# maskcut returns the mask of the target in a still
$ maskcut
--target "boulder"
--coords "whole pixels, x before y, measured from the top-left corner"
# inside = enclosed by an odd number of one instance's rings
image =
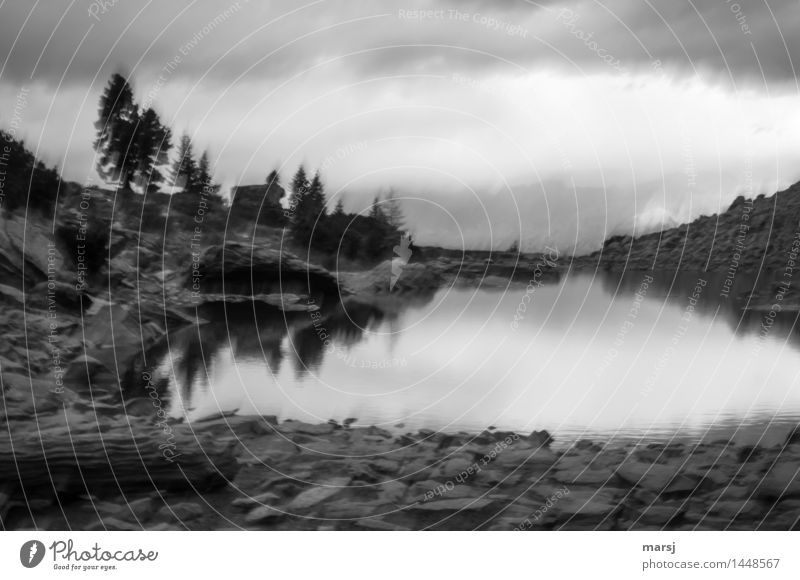
[[[229,241],[224,244],[211,246],[204,251],[200,258],[201,281],[202,293],[219,293],[249,296],[261,294],[291,293],[304,294],[318,293],[335,294],[339,292],[338,278],[323,267],[309,263],[287,251]],[[193,283],[191,274],[187,280],[187,288]]]
[[[552,436],[545,429],[540,431],[533,431],[527,438],[528,442],[537,446],[545,447],[549,447],[553,440]]]
[[[181,502],[170,506],[164,505],[158,512],[157,516],[163,519],[170,519],[175,518],[181,521],[187,521],[201,517],[205,514],[205,509],[200,504],[192,502]]]
[[[473,511],[483,509],[495,502],[491,499],[485,498],[474,497],[464,497],[460,498],[444,499],[415,504],[408,509],[410,510],[437,511]]]
[[[36,297],[37,305],[43,308],[51,306],[50,299],[54,300],[58,308],[68,311],[80,311],[82,306],[86,311],[92,306],[92,299],[85,293],[76,289],[75,285],[57,281],[42,281],[34,287],[30,292],[31,295]]]
[[[266,506],[259,506],[252,509],[245,518],[245,523],[252,525],[260,524],[273,519],[279,519],[285,516],[285,514],[270,507]]]
[[[350,477],[335,477],[320,483],[315,487],[304,491],[297,495],[288,505],[286,509],[291,512],[297,510],[304,510],[313,507],[321,502],[326,500],[342,491],[344,487],[350,483]]]
[[[21,291],[13,287],[4,284],[0,284],[0,299],[10,306],[15,307],[23,307],[25,304],[25,296]]]
[[[627,482],[654,493],[664,493],[687,494],[692,492],[699,486],[699,481],[680,473],[679,466],[655,464],[633,461],[629,459],[617,468],[616,474]]]
[[[0,224],[0,275],[13,286],[21,286],[23,282],[32,286],[47,278],[48,266],[55,275],[63,274],[64,259],[54,244],[52,233],[46,225],[29,216],[13,215]]]
[[[52,411],[63,406],[68,399],[65,395],[72,394],[62,387],[57,388],[54,380],[34,378],[22,374],[3,372],[2,377],[3,396],[0,400],[0,407],[4,407],[5,411],[9,418],[29,418],[35,414]]]
[[[785,497],[800,496],[800,465],[793,462],[782,462],[773,466],[765,475],[761,481],[756,484],[755,489],[755,494],[760,497],[771,499]]]

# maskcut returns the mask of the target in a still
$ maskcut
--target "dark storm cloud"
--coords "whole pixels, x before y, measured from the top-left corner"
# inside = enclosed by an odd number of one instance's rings
[[[509,73],[516,68],[558,67],[580,74],[610,71],[607,61],[612,56],[626,72],[652,68],[655,60],[682,74],[700,73],[738,82],[785,81],[793,81],[800,60],[800,13],[796,0],[741,2],[710,0],[694,3],[684,0],[663,0],[656,2],[530,2],[523,0],[488,1],[484,0],[423,2],[365,1],[272,2],[268,3],[191,1],[157,2],[105,0],[105,11],[89,0],[36,2],[10,2],[0,7],[0,55],[7,58],[0,80],[18,83],[32,78],[48,82],[86,83],[96,76],[102,80],[114,69],[157,72],[178,56],[182,62],[170,74],[177,78],[196,79],[205,73],[210,80],[226,84],[246,72],[248,79],[285,79],[327,60],[342,57],[333,67],[348,79],[390,74],[471,72],[474,76],[495,68]]]

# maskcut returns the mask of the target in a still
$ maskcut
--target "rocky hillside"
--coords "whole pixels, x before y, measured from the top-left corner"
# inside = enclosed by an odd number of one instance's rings
[[[697,271],[704,270],[716,271],[781,272],[786,268],[790,253],[799,249],[794,240],[800,233],[800,182],[785,190],[768,197],[761,195],[754,199],[737,198],[725,212],[710,216],[702,216],[690,223],[666,230],[634,238],[630,236],[616,236],[608,239],[601,250],[590,255],[576,258],[574,263],[580,267],[599,267],[607,269],[648,269]]]

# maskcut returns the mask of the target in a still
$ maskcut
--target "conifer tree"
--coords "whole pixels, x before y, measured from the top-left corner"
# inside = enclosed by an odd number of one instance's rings
[[[98,119],[95,123],[96,137],[93,146],[97,154],[96,167],[99,175],[105,180],[119,183],[124,188],[128,188],[135,178],[138,167],[138,160],[134,150],[137,125],[139,120],[138,109],[134,101],[132,89],[123,75],[114,73],[101,97]]]
[[[172,177],[174,185],[188,192],[196,192],[199,181],[198,167],[194,157],[193,145],[191,139],[186,132],[181,137],[178,147],[178,153],[173,165],[173,175]]]

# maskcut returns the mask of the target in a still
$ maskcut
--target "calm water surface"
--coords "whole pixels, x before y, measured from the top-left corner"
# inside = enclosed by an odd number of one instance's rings
[[[581,438],[664,440],[672,439],[709,440],[733,437],[740,441],[774,443],[800,422],[800,337],[795,330],[796,313],[783,313],[764,331],[764,312],[743,312],[737,295],[747,280],[739,280],[731,298],[721,297],[722,280],[707,274],[632,273],[624,275],[570,273],[527,294],[524,284],[494,289],[444,289],[427,296],[387,297],[372,303],[323,303],[319,318],[304,312],[287,314],[249,304],[210,308],[203,313],[211,323],[170,334],[169,341],[149,354],[149,362],[156,365],[171,415],[192,420],[223,411],[266,414],[314,422],[357,418],[357,423],[407,431],[423,428],[477,432],[488,427],[526,431],[545,428],[563,441]]]

